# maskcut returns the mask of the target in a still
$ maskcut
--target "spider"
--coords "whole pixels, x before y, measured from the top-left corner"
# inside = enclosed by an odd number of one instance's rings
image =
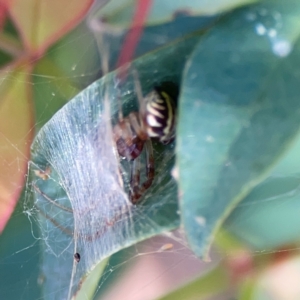
[[[117,150],[120,156],[131,162],[131,170],[129,186],[129,198],[132,203],[136,204],[144,193],[152,184],[154,177],[154,161],[152,139],[157,140],[164,144],[170,143],[175,138],[176,112],[176,105],[178,94],[177,86],[170,82],[164,82],[160,85],[155,87],[150,93],[143,97],[140,84],[135,72],[134,74],[135,80],[135,92],[138,99],[139,107],[139,111],[131,112],[128,116],[123,117],[122,109],[119,110],[119,115],[118,122],[113,128],[113,135]],[[146,154],[146,180],[141,185],[140,180],[140,157],[144,147]],[[168,94],[165,90],[168,86],[173,93]]]

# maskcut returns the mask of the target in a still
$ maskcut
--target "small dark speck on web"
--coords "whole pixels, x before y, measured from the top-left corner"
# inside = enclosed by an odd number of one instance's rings
[[[74,256],[75,261],[78,263],[79,263],[80,259],[80,254],[79,253],[75,253]]]

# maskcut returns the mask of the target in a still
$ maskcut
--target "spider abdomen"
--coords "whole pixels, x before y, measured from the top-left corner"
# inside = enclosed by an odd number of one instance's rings
[[[169,143],[174,137],[175,133],[175,123],[176,119],[175,110],[175,104],[173,100],[165,91],[161,91],[158,87],[150,93],[145,97],[146,105],[144,113],[144,119],[145,125],[149,138],[156,138],[161,142],[165,144]]]

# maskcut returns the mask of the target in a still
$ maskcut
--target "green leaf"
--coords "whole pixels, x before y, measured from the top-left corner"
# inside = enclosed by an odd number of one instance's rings
[[[257,299],[254,294],[257,283],[253,278],[246,278],[246,280],[245,280],[239,284],[238,289],[238,298],[236,299],[245,300],[250,300]]]
[[[56,63],[51,60],[48,56],[44,56],[35,66],[34,71],[35,76],[33,76],[33,93],[35,105],[36,119],[36,128],[38,129],[42,127],[55,113],[73,97],[79,92],[79,89],[74,86],[72,79],[65,74]]]
[[[77,295],[76,295],[74,299],[76,300],[80,300],[93,299],[93,297],[98,285],[99,279],[103,273],[108,262],[108,259],[106,259],[97,264],[97,265],[89,275],[84,279],[83,284]]]
[[[299,133],[300,103],[299,99],[300,89],[300,74],[298,64],[300,57],[300,46],[298,38],[300,31],[299,22],[300,2],[291,0],[283,6],[281,1],[265,1],[261,4],[239,10],[228,16],[204,36],[196,48],[187,65],[183,82],[180,102],[177,144],[181,214],[183,225],[192,249],[200,256],[207,258],[207,253],[216,232],[235,206],[260,182],[265,178],[273,166],[290,146]]]
[[[226,228],[236,235],[242,240],[256,249],[261,250],[269,250],[299,241],[300,234],[298,229],[300,225],[299,214],[300,205],[299,201],[300,171],[300,136],[295,143],[266,180],[258,185],[235,209],[226,222]]]
[[[61,39],[48,51],[47,56],[64,75],[73,85],[83,89],[100,77],[101,66],[100,57],[99,58],[101,51],[98,49],[96,41],[97,36],[93,34],[86,24],[86,22],[83,22]],[[64,88],[59,79],[57,84],[60,85]]]
[[[15,0],[8,5],[8,9],[11,17],[17,26],[20,35],[27,50],[37,55],[43,54],[48,47],[55,42],[79,22],[84,16],[92,4],[93,0],[83,0],[67,1],[63,2],[59,0],[50,1],[40,0]],[[65,5],[65,10],[61,8]]]
[[[143,32],[139,40],[136,48],[134,57],[136,58],[165,45],[177,39],[202,29],[206,30],[218,20],[219,16],[208,16],[202,17],[182,16],[179,18],[175,18],[168,22],[152,26],[146,26],[143,28]],[[111,34],[110,31],[106,32],[105,37],[105,46],[109,48],[109,66],[112,71],[116,66],[117,61],[120,54],[123,50],[122,46],[127,33],[128,32],[124,30],[118,34]],[[95,38],[98,42],[99,49],[99,53],[102,53],[103,49],[103,29],[99,20],[94,15],[90,20],[89,24],[94,33]],[[74,40],[69,42],[71,48],[74,43]]]
[[[33,161],[30,167],[33,190],[37,197],[32,210],[37,212],[43,247],[43,272],[46,277],[43,287],[44,298],[69,299],[80,287],[81,280],[101,261],[112,254],[139,241],[160,233],[177,227],[179,223],[176,182],[172,179],[170,172],[174,164],[174,143],[167,146],[154,144],[156,169],[154,182],[139,204],[135,206],[130,203],[122,187],[120,169],[126,185],[130,173],[129,164],[125,161],[120,168],[119,158],[115,154],[111,126],[111,117],[115,123],[117,119],[119,92],[122,97],[124,115],[136,108],[134,85],[131,75],[124,85],[116,86],[116,73],[110,73],[90,86],[78,95],[62,109],[41,129],[32,146]],[[182,71],[188,56],[199,39],[201,35],[197,34],[180,40],[140,58],[132,64],[137,71],[145,95],[156,85],[164,81],[170,81],[179,84]],[[81,257],[80,262],[75,262],[73,258],[74,253],[79,253]]]
[[[199,15],[203,16],[216,14],[231,10],[237,7],[259,1],[257,0],[215,0],[211,1],[205,0],[194,0],[190,1],[180,0],[175,1],[171,0],[166,0],[162,1],[158,0],[153,0],[151,9],[145,25],[150,26],[172,21],[175,18],[180,15],[185,15],[194,16]],[[135,8],[134,1],[132,0],[112,0],[97,13],[99,19],[101,18],[110,26],[116,27],[123,30],[130,25]]]

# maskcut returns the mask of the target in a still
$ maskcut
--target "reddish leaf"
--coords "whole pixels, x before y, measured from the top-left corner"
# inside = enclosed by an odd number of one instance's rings
[[[145,23],[152,4],[152,0],[137,0],[136,5],[135,11],[129,31],[125,39],[123,47],[121,51],[119,59],[117,63],[117,68],[129,62],[132,58],[137,45],[143,30],[143,27]]]
[[[2,30],[6,17],[7,10],[6,5],[7,5],[3,0],[1,1],[0,2],[0,31]]]
[[[13,0],[9,8],[9,11],[21,35],[25,46],[29,52],[37,56],[39,56],[44,53],[47,48],[61,37],[81,20],[90,7],[94,0],[50,0]]]
[[[33,120],[32,105],[30,101],[31,97],[31,90],[29,64],[23,62],[5,69],[0,72],[1,83],[0,88],[1,99],[0,102],[0,190],[0,232],[3,230],[16,204],[21,192],[25,179],[25,175],[27,171],[27,164],[30,153],[30,147],[33,137],[34,132],[33,127]]]

